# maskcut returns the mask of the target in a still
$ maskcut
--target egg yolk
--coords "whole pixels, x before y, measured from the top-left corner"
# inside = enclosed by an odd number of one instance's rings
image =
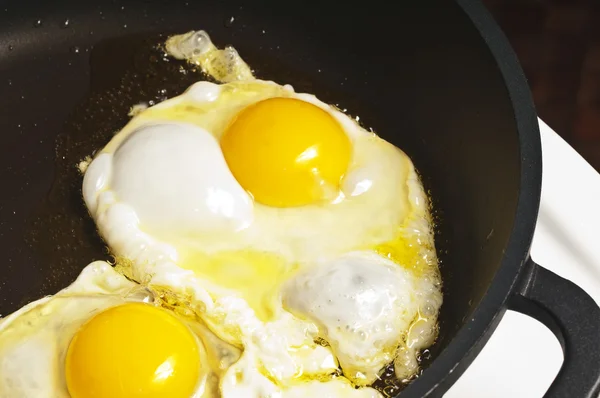
[[[330,113],[310,103],[298,99],[277,97],[260,101],[243,109],[228,126],[221,139],[221,147],[230,170],[241,186],[251,194],[257,202],[267,205],[281,207],[299,206],[318,202],[339,191],[339,185],[349,165],[351,154],[351,143],[342,127]]]
[[[96,315],[81,327],[70,343],[66,357],[65,370],[68,390],[72,398],[117,398],[192,397],[197,384],[200,371],[199,352],[196,339],[187,326],[166,310],[142,303],[130,303],[111,308]]]

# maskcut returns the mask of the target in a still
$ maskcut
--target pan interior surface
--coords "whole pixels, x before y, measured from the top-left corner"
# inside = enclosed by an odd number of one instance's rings
[[[22,2],[0,10],[0,68],[2,149],[0,159],[0,180],[4,183],[0,200],[0,243],[4,261],[0,273],[0,315],[5,315],[42,296],[52,294],[73,281],[86,263],[109,257],[81,200],[81,178],[76,167],[78,161],[103,145],[125,123],[130,106],[143,101],[158,101],[178,94],[201,76],[179,73],[179,63],[165,61],[150,48],[169,34],[204,28],[218,45],[232,44],[256,72],[257,77],[295,86],[295,90],[313,93],[326,102],[339,105],[383,137],[405,151],[412,158],[432,197],[437,226],[436,239],[444,285],[444,302],[440,321],[441,335],[430,354],[434,359],[450,342],[481,301],[500,265],[514,222],[519,189],[520,152],[512,105],[502,75],[484,41],[461,8],[452,2],[430,0],[403,4],[402,13],[387,13],[385,8],[354,9],[325,4],[318,11],[302,5],[257,2],[251,7],[236,1],[177,2],[99,1]]]

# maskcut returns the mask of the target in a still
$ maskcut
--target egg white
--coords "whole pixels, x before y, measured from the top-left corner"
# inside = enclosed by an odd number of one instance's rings
[[[398,345],[415,340],[426,346],[432,343],[435,336],[435,317],[420,315],[421,307],[439,308],[441,300],[435,281],[427,277],[420,277],[386,258],[370,252],[351,252],[332,261],[314,265],[309,269],[304,270],[287,282],[283,292],[283,301],[286,307],[300,316],[309,318],[319,325],[321,337],[330,344],[346,376],[361,384],[367,384],[376,380],[380,370],[395,358]],[[411,327],[418,316],[421,320],[418,334]],[[412,346],[407,348],[414,359],[416,352]]]

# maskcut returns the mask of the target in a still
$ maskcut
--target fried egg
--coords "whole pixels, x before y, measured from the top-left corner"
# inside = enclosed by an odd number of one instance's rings
[[[86,267],[74,283],[55,295],[31,303],[0,321],[0,397],[69,397],[73,398],[84,397],[205,397],[212,375],[201,335],[201,325],[195,325],[196,334],[189,325],[192,321],[180,318],[168,311],[153,305],[152,294],[119,274],[106,262],[95,262]]]
[[[146,109],[138,108],[132,120],[84,167],[83,197],[99,231],[118,260],[118,270],[170,300],[192,309],[218,338],[244,351],[241,358],[230,368],[243,367],[230,381],[232,389],[243,388],[246,380],[265,380],[265,391],[255,397],[268,396],[268,391],[288,391],[292,388],[346,388],[371,384],[394,358],[398,377],[409,378],[417,372],[416,353],[435,339],[438,312],[442,298],[427,198],[411,161],[404,152],[359,125],[355,120],[311,94],[295,92],[292,86],[256,79],[234,49],[218,50],[203,31],[170,38],[166,47],[172,55],[195,63],[224,84],[201,81],[188,88],[183,94]],[[371,388],[362,388],[359,394],[377,394]],[[235,395],[223,386],[224,397]]]

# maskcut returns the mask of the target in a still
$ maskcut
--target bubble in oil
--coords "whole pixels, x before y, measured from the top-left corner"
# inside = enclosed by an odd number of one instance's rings
[[[41,19],[37,19],[34,23],[34,27],[40,27],[44,24],[43,23]]]
[[[224,26],[228,28],[230,28],[232,27],[236,17],[232,16],[230,18],[226,18],[224,22]]]
[[[70,49],[72,53],[76,54],[80,53],[80,48],[77,46],[75,46]]]
[[[13,51],[14,50],[14,46],[12,45],[8,45],[8,51]]]
[[[211,42],[210,38],[205,31],[197,31],[186,40],[184,41],[186,42],[181,45],[192,49],[194,55],[199,55],[205,52],[209,49]]]
[[[61,28],[65,28],[69,27],[70,23],[70,20],[69,19],[65,19],[61,24]]]

